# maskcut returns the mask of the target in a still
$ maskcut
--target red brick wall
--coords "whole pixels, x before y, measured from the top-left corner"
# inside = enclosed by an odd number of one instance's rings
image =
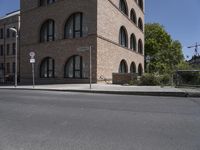
[[[137,74],[127,73],[126,74],[122,73],[113,73],[112,76],[113,76],[112,80],[113,84],[126,84],[130,82],[132,80],[136,80],[137,78]]]

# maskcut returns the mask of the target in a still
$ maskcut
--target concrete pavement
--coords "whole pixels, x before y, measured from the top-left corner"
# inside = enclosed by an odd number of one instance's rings
[[[24,90],[34,90],[53,91],[79,92],[96,93],[113,94],[138,95],[157,96],[168,96],[187,97],[200,97],[200,89],[198,88],[177,88],[168,86],[164,87],[156,86],[127,86],[123,85],[103,84],[92,84],[92,89],[89,88],[89,84],[55,84],[51,85],[37,85],[33,88],[34,87],[29,85],[21,86],[17,86],[17,89],[13,86],[0,86],[0,89],[5,89]]]

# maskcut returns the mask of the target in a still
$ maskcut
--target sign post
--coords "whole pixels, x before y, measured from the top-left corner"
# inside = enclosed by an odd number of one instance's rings
[[[90,47],[79,47],[77,50],[77,51],[82,52],[89,51],[90,58],[88,59],[90,60],[89,65],[89,69],[90,67],[89,72],[90,70],[89,74],[90,78],[89,76],[90,84],[90,89],[92,89],[92,46],[88,46]]]
[[[92,55],[91,57],[92,53],[91,55],[91,49],[92,49],[90,45],[89,49],[90,55],[90,89],[92,89],[92,57],[91,59]]]
[[[32,65],[32,77],[33,89],[35,86],[35,75],[34,71],[35,69],[34,68],[35,60],[34,56],[35,58],[35,53],[34,52],[30,52],[29,54],[31,58],[30,57],[30,62]]]

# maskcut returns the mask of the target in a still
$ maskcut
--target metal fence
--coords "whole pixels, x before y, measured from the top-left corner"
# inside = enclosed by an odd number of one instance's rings
[[[196,87],[200,87],[200,70],[179,70],[177,71],[176,72],[175,78],[176,84],[176,86],[183,86]]]

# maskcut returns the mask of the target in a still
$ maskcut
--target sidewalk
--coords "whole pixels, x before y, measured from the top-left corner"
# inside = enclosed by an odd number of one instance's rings
[[[23,90],[34,90],[53,91],[57,91],[76,92],[95,93],[115,94],[130,95],[137,95],[156,96],[167,96],[186,97],[200,97],[200,89],[194,88],[195,89],[189,88],[176,88],[168,86],[169,87],[151,86],[126,86],[122,85],[104,84],[94,84],[93,83],[92,88],[90,91],[89,84],[54,84],[52,85],[36,85],[33,89],[33,86],[19,86],[16,88],[13,86],[0,86],[0,89],[4,89]]]

